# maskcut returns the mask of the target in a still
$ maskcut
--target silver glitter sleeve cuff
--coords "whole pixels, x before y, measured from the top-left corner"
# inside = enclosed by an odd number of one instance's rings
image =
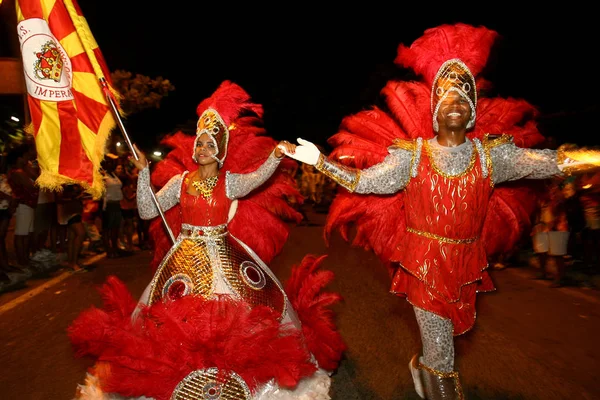
[[[146,167],[139,171],[137,190],[137,205],[140,218],[146,220],[151,219],[159,215],[158,209],[152,198],[152,188],[150,184],[150,176],[149,167]],[[184,174],[173,176],[155,195],[163,211],[168,210],[179,202],[181,188],[181,184]]]
[[[521,148],[510,142],[490,149],[490,155],[492,163],[492,179],[495,184],[520,179],[545,179],[562,174],[557,165],[557,151],[549,149],[537,149]]]
[[[396,149],[392,152],[380,163],[362,170],[346,166],[331,160],[322,155],[317,163],[316,168],[331,179],[350,191],[358,193],[392,194],[404,188],[410,179],[411,167],[413,161],[413,153],[405,150]]]
[[[244,174],[232,173],[229,171],[226,172],[226,194],[228,198],[232,200],[244,197],[252,191],[260,186],[269,179],[276,170],[282,160],[276,157],[273,151],[265,162],[256,170],[253,172]]]

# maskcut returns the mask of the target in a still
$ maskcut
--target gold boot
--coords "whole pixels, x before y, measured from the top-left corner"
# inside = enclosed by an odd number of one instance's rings
[[[464,400],[464,396],[460,382],[458,372],[455,371],[446,373],[428,367],[420,362],[415,354],[409,365],[415,385],[415,389],[421,398],[429,400]]]

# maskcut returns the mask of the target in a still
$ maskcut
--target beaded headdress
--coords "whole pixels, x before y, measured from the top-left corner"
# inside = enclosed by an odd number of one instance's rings
[[[194,157],[197,141],[202,134],[206,133],[213,142],[217,151],[211,156],[219,162],[219,167],[221,167],[227,154],[227,149],[229,138],[229,129],[217,111],[213,109],[208,109],[201,114],[197,123],[197,127],[196,134],[197,138],[194,143],[193,156]]]
[[[196,144],[198,139],[202,134],[206,133],[213,142],[217,150],[212,157],[216,159],[219,164],[219,169],[223,166],[227,153],[230,134],[230,131],[235,128],[235,120],[246,110],[252,111],[262,118],[263,110],[261,105],[250,102],[250,97],[246,91],[238,85],[226,79],[211,96],[200,103],[197,108],[198,119],[196,133],[196,139],[192,153],[192,158],[194,158]]]
[[[433,81],[431,96],[431,108],[433,120],[433,128],[436,133],[439,129],[437,118],[440,105],[450,92],[454,91],[458,93],[468,101],[471,109],[471,114],[467,125],[467,129],[472,128],[475,123],[476,115],[477,95],[475,79],[470,70],[460,59],[452,59],[443,63],[439,69]]]

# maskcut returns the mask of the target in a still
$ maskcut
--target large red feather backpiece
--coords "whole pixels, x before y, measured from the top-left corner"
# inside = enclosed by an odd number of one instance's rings
[[[478,76],[486,65],[492,46],[499,35],[495,32],[484,27],[476,27],[460,23],[452,25],[443,25],[429,29],[408,48],[400,43],[395,63],[401,66],[413,69],[422,79],[418,81],[389,81],[381,91],[390,112],[375,107],[344,118],[337,133],[327,140],[333,148],[330,157],[346,165],[363,169],[383,161],[394,139],[432,138],[434,134],[431,115],[431,92],[432,82],[439,67],[448,59],[459,58],[468,66],[476,78],[478,88],[489,87],[490,83]],[[334,230],[339,230],[343,237],[354,245],[373,251],[386,266],[391,274],[395,270],[389,260],[394,248],[401,241],[406,229],[402,191],[388,196],[355,194],[340,188],[330,208],[324,232],[326,242]],[[524,233],[531,229],[530,218],[535,209],[537,192],[524,182],[518,181],[496,187],[492,195],[482,234],[488,256],[511,251]],[[538,130],[534,120],[538,112],[532,105],[522,99],[498,98],[478,98],[476,124],[468,137],[481,139],[486,133],[495,134],[505,133],[513,136],[515,144],[521,147],[533,147],[543,142],[544,138]],[[351,228],[355,228],[355,235],[351,240],[349,233]]]
[[[229,224],[228,228],[231,233],[251,247],[267,264],[280,252],[288,236],[289,228],[285,221],[299,222],[303,216],[291,206],[287,199],[294,197],[299,204],[303,201],[293,178],[285,170],[292,170],[297,162],[287,157],[281,161],[280,166],[270,179],[243,199],[239,199],[235,216]],[[277,144],[275,140],[267,135],[262,123],[262,106],[251,102],[246,92],[236,84],[225,80],[211,97],[201,102],[197,110],[199,115],[209,107],[217,109],[226,123],[231,124],[228,151],[222,169],[234,173],[246,173],[257,169],[268,157]],[[163,161],[159,162],[154,169],[151,176],[152,183],[157,189],[163,186],[171,177],[187,170],[191,172],[197,168],[192,158],[195,136],[177,132],[164,138],[161,143],[172,149]],[[158,218],[152,221],[150,228],[150,235],[154,245],[153,269],[157,267],[172,244],[166,232],[162,219]],[[165,211],[165,218],[175,236],[179,234],[181,223],[180,205]]]

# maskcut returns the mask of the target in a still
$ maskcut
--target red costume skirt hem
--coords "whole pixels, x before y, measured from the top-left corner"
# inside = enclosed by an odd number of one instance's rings
[[[472,329],[476,318],[476,312],[475,305],[477,293],[494,291],[495,287],[489,275],[486,271],[481,271],[481,278],[477,280],[463,284],[460,288],[457,299],[448,300],[433,288],[411,273],[400,264],[399,269],[395,273],[391,287],[390,292],[402,297],[406,297],[408,302],[414,306],[436,314],[443,318],[452,320],[454,331],[454,336],[461,335]]]

